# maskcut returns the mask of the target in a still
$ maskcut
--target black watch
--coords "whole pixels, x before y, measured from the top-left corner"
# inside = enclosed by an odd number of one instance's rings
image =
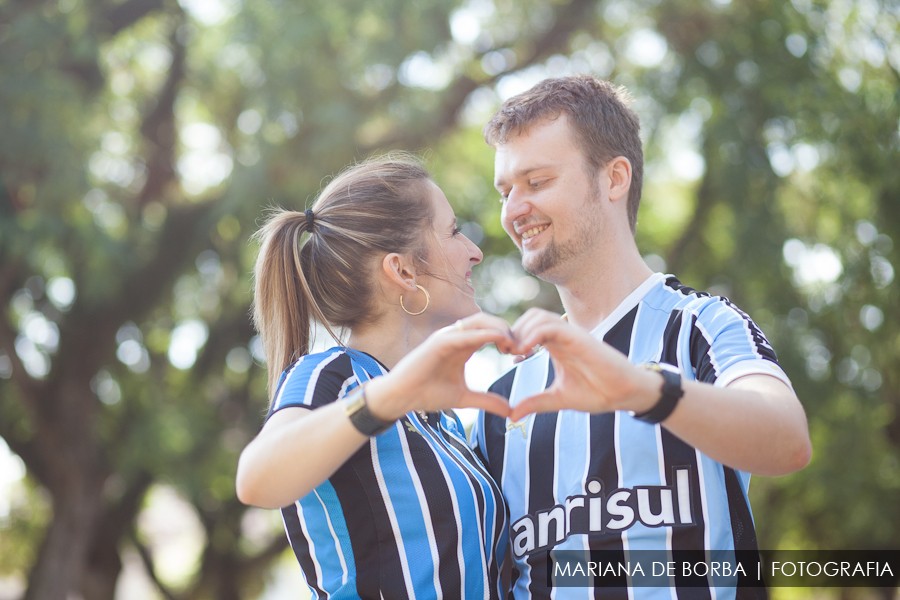
[[[369,437],[375,436],[385,431],[395,424],[392,422],[387,422],[380,419],[371,413],[366,400],[365,391],[365,386],[362,386],[344,400],[344,410],[354,427],[361,433]]]
[[[663,376],[663,381],[660,398],[655,405],[645,412],[633,415],[636,419],[653,424],[660,423],[670,416],[684,393],[681,375],[679,371],[673,367],[653,362],[643,365],[648,369],[659,373]]]

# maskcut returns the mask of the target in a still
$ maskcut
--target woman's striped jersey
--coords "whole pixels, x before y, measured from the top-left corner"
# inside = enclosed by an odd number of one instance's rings
[[[711,551],[756,550],[756,538],[747,493],[750,475],[722,465],[674,436],[661,426],[643,423],[624,411],[600,414],[568,410],[529,416],[516,425],[494,415],[480,415],[472,433],[472,442],[501,486],[509,505],[515,598],[677,598],[717,598],[765,594],[764,589],[737,588],[734,577],[712,583],[675,577],[643,582],[627,576],[602,580],[603,588],[552,587],[548,582],[548,561],[563,549],[579,556],[640,556],[637,550],[658,551],[671,560]],[[694,291],[673,277],[654,273],[591,333],[626,354],[632,363],[660,362],[676,366],[684,378],[723,386],[741,376],[761,372],[789,383],[764,335],[750,318],[726,299]],[[552,363],[545,350],[515,366],[490,387],[513,404],[549,386],[553,379]]]
[[[436,412],[423,417],[411,412],[386,431],[372,438],[326,481],[282,511],[287,534],[313,598],[501,598],[500,568],[508,547],[508,516],[500,489],[467,444],[463,427],[456,415]],[[368,379],[387,371],[368,354],[338,346],[322,353],[306,355],[284,371],[270,413],[294,406],[316,409],[343,397]],[[295,457],[302,464],[303,456]]]

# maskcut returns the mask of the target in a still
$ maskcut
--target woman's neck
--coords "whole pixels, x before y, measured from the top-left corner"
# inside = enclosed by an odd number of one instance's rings
[[[401,322],[391,324],[381,323],[369,326],[358,327],[351,331],[347,344],[351,348],[364,352],[374,357],[390,370],[408,353],[425,339],[429,335],[412,326],[406,320]]]

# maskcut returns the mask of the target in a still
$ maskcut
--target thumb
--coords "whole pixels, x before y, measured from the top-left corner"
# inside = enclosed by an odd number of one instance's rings
[[[521,401],[510,411],[509,418],[513,421],[519,421],[530,414],[535,413],[553,412],[559,410],[559,407],[554,394],[546,392],[540,392]]]
[[[468,390],[462,397],[459,406],[462,408],[475,408],[489,412],[506,418],[510,412],[510,407],[506,398],[490,392],[479,392]]]

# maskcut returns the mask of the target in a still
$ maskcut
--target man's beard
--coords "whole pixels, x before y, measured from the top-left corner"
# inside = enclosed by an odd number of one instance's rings
[[[594,238],[601,233],[599,210],[594,203],[599,201],[596,193],[589,192],[586,196],[581,207],[585,218],[576,220],[573,230],[566,241],[560,243],[553,239],[541,250],[526,254],[522,249],[522,265],[526,272],[551,283],[556,281],[560,275],[559,271],[566,263],[584,253],[586,249],[596,242]]]

